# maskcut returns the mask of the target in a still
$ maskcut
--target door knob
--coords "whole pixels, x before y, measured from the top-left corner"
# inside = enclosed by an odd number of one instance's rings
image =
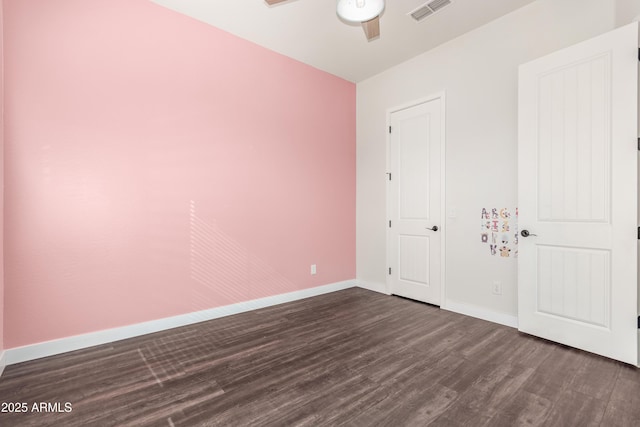
[[[535,234],[533,234],[528,231],[528,230],[525,229],[520,232],[521,236],[527,238],[525,237],[534,236],[538,236]]]
[[[428,230],[434,231],[438,231],[439,227],[438,229],[438,226],[434,226],[431,228],[425,228]]]

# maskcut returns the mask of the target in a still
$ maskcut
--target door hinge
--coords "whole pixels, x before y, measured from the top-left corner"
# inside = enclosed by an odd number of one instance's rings
[[[640,227],[638,227],[638,240],[640,240]]]
[[[640,138],[638,138],[638,149],[640,152]]]
[[[389,134],[393,133],[392,132],[392,128],[393,127],[389,126],[388,129]]]
[[[389,228],[393,227],[392,226],[391,223],[392,225],[392,221],[390,220],[389,220]]]
[[[640,329],[640,316],[638,316],[638,329]]]
[[[391,275],[392,270],[390,266],[388,269],[388,274]]]
[[[388,180],[391,181],[392,179],[392,174],[390,173],[386,173],[388,176]]]

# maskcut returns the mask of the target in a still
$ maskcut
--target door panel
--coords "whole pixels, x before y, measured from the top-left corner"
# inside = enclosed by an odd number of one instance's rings
[[[390,117],[391,129],[389,158],[391,178],[389,189],[389,216],[390,220],[389,243],[390,288],[392,293],[414,299],[435,304],[440,304],[440,248],[442,231],[429,230],[434,226],[441,227],[440,219],[441,173],[441,102],[439,98],[431,101],[392,113]]]
[[[430,240],[428,236],[417,236],[399,235],[399,253],[400,267],[398,272],[400,280],[414,283],[425,286],[429,286],[429,252]]]
[[[611,95],[609,90],[611,54],[608,53],[543,74],[538,79],[540,96],[539,107],[540,116],[538,126],[540,137],[538,141],[539,221],[585,221],[608,222],[609,202],[610,126]]]
[[[398,143],[394,144],[398,151],[397,180],[400,199],[399,218],[403,220],[430,220],[429,202],[430,196],[429,186],[430,182],[430,170],[428,166],[429,154],[429,130],[431,118],[428,114],[423,114],[417,106],[418,110],[412,110],[407,113],[397,115],[405,117],[394,117],[396,133],[397,138],[391,138]]]
[[[633,364],[637,364],[637,185],[638,25],[627,26],[531,62],[520,67],[519,99],[519,230],[530,230],[531,236],[519,239],[518,278],[518,302],[519,330]]]
[[[564,247],[537,245],[538,270],[537,285],[537,296],[538,312],[550,315],[609,328],[610,289],[610,251],[580,249]]]

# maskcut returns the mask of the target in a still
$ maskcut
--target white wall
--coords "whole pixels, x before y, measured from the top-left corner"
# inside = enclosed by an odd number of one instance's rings
[[[480,242],[480,212],[483,207],[499,207],[514,208],[517,204],[517,73],[519,64],[610,30],[615,26],[614,0],[540,0],[463,36],[358,84],[357,89],[357,277],[360,283],[383,286],[386,279],[386,191],[385,180],[386,138],[385,127],[387,110],[442,90],[446,91],[446,173],[447,209],[456,208],[458,218],[446,220],[446,294],[449,307],[466,305],[483,312],[513,316],[517,314],[516,273],[516,259],[489,256],[487,245]],[[502,281],[503,296],[491,295],[491,285],[494,280]]]

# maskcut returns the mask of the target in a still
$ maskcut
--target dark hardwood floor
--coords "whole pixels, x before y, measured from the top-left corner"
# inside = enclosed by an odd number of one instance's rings
[[[0,413],[0,426],[336,426],[542,426],[640,426],[640,373],[636,368],[580,351],[521,334],[514,329],[441,310],[431,306],[356,288],[167,331],[7,367],[0,381],[0,403],[28,403],[28,413]],[[51,409],[64,412],[32,412],[33,404],[52,403]]]

